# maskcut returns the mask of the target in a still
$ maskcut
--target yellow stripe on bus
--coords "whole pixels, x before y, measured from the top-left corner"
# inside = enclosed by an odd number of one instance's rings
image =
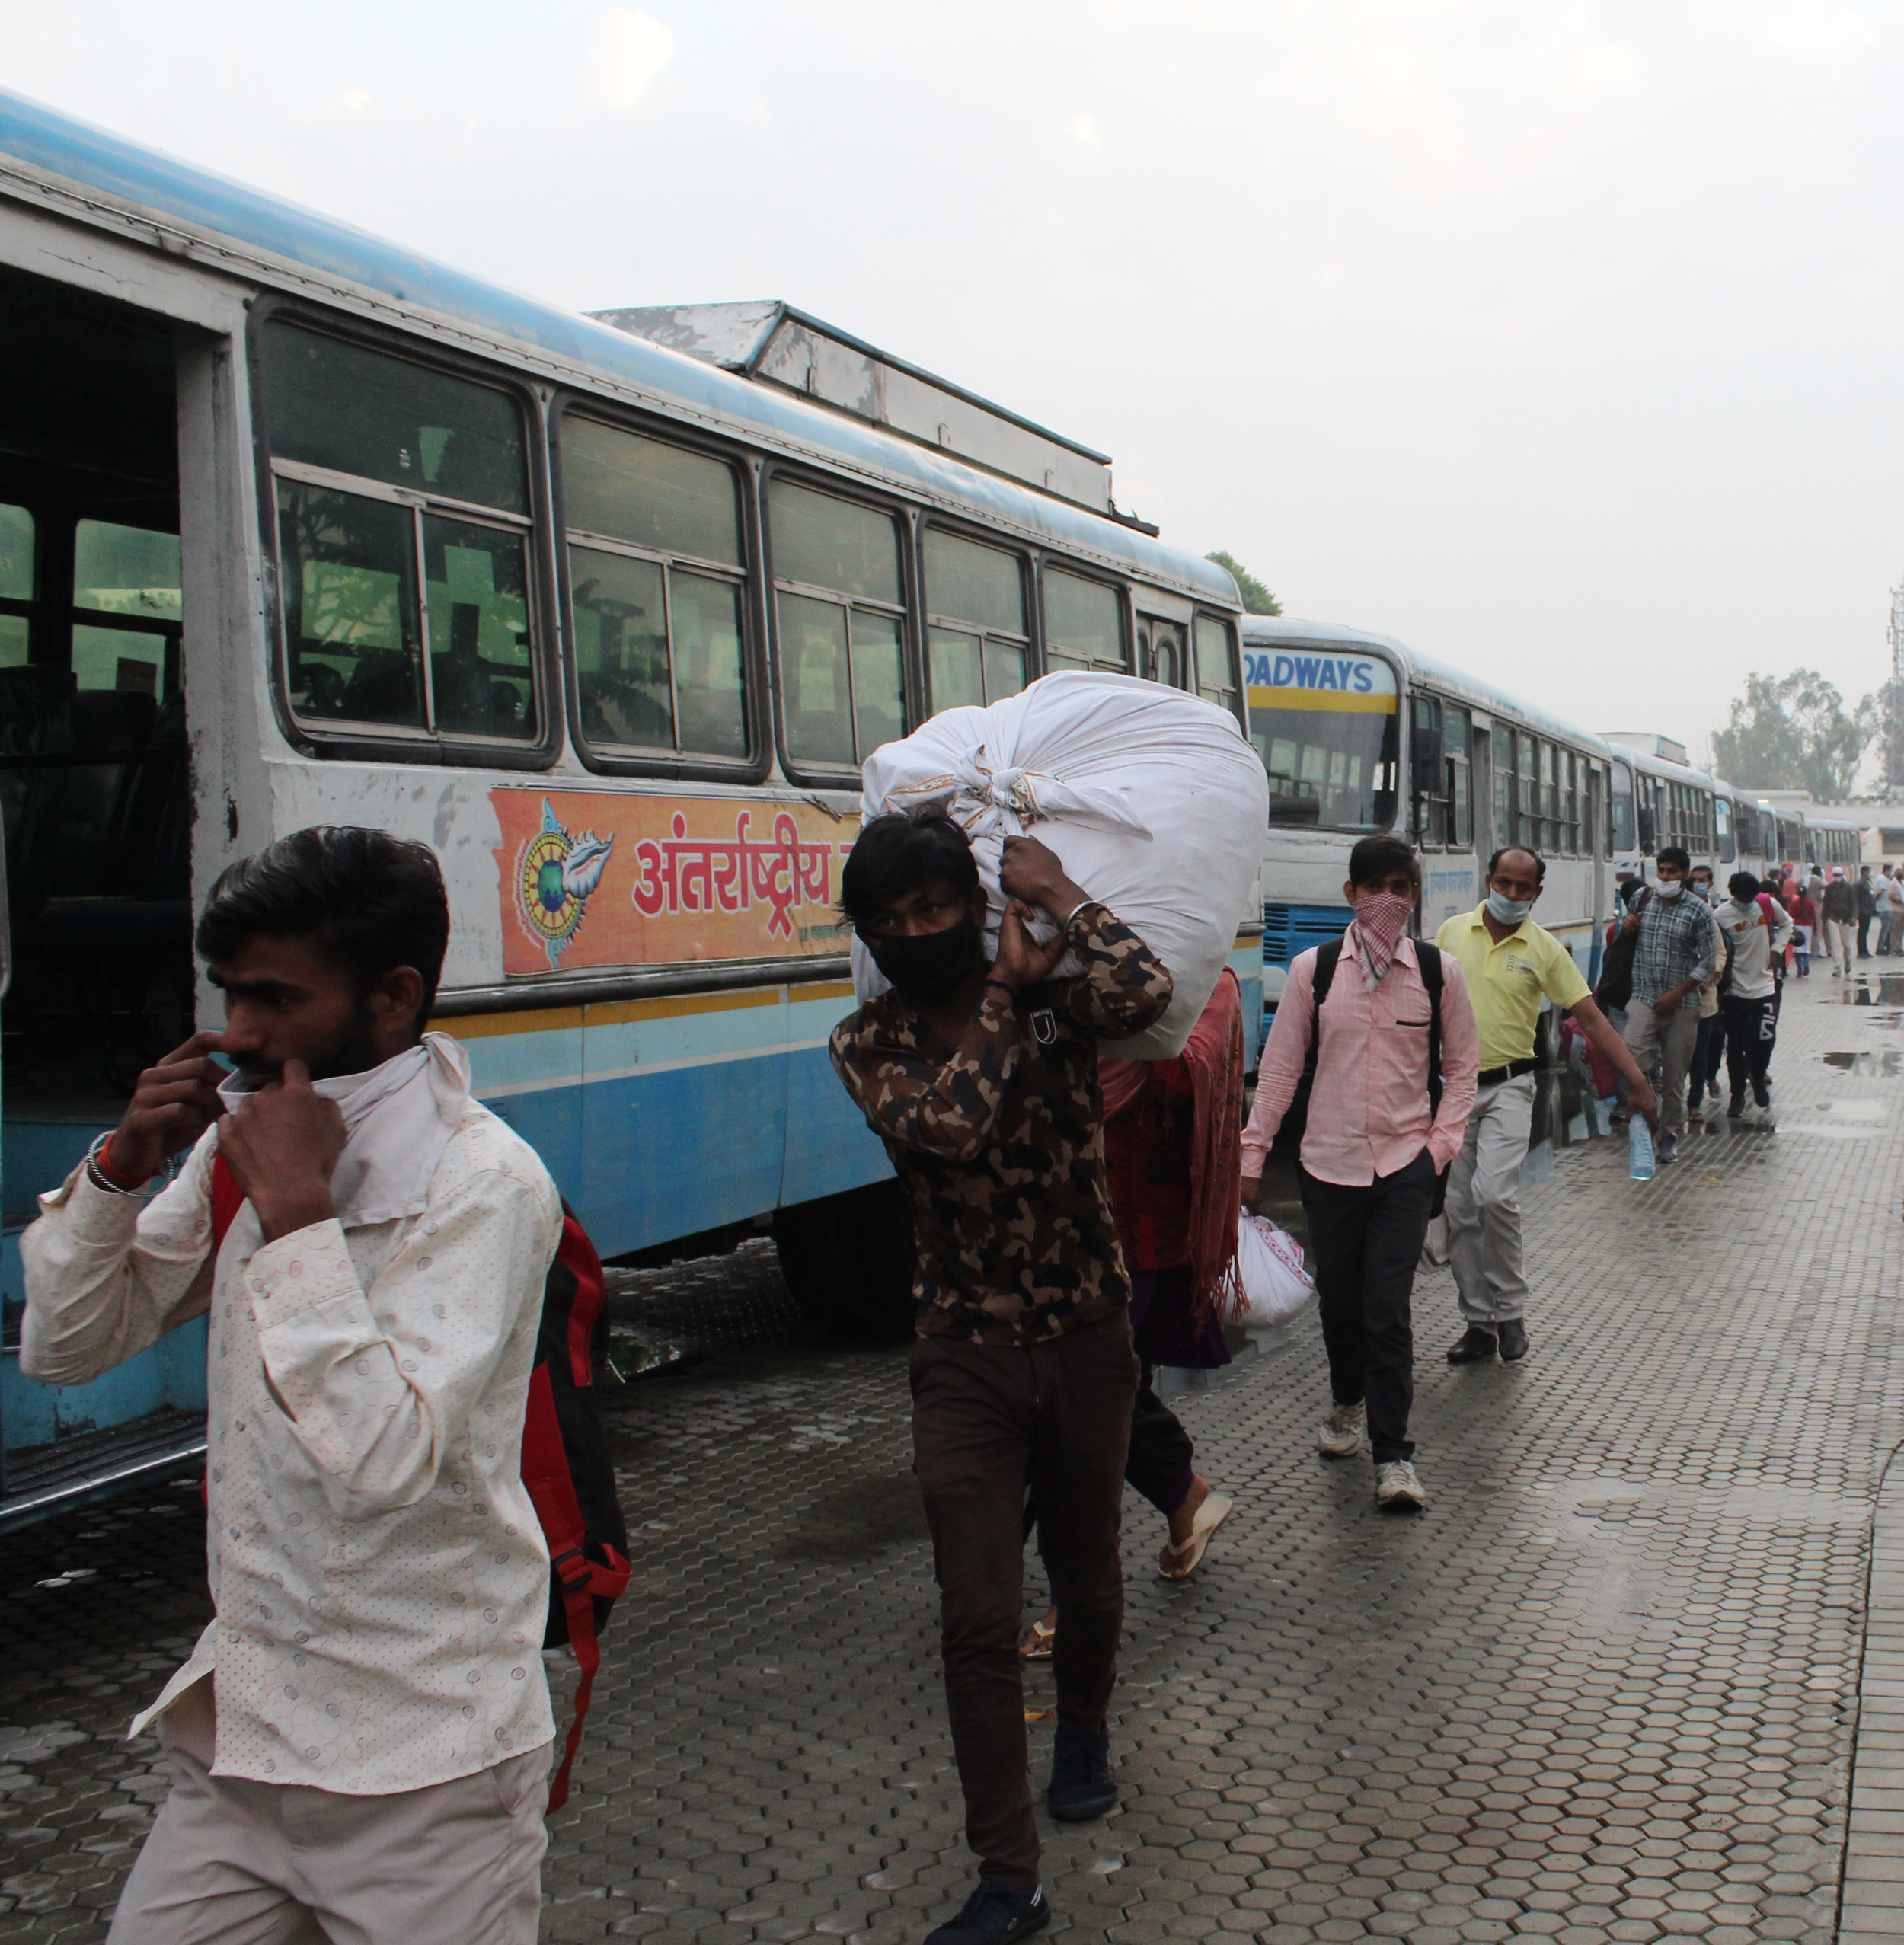
[[[1252,708],[1320,710],[1338,712],[1394,714],[1398,703],[1394,695],[1366,694],[1341,690],[1252,686],[1247,691],[1248,705]]]
[[[491,1013],[451,1016],[431,1023],[433,1027],[461,1040],[533,1033],[541,1033],[778,1005],[784,993],[797,1002],[852,998],[855,992],[851,982],[829,981],[785,986],[784,983],[734,992],[540,1008]]]

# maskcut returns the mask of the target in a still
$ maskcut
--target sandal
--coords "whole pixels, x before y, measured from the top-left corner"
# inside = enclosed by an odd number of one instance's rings
[[[1200,1563],[1209,1541],[1232,1507],[1231,1498],[1212,1491],[1206,1497],[1196,1515],[1190,1536],[1181,1544],[1167,1542],[1158,1560],[1159,1578],[1172,1583],[1188,1579]]]
[[[1025,1660],[1050,1659],[1057,1629],[1042,1619],[1034,1624],[1021,1646],[1021,1657]]]

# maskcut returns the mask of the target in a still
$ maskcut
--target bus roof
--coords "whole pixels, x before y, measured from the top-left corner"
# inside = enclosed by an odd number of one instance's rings
[[[1568,739],[1594,755],[1609,756],[1614,752],[1600,736],[1410,648],[1391,637],[1346,625],[1285,616],[1244,615],[1241,624],[1244,646],[1291,643],[1363,644],[1376,648],[1398,663],[1404,674],[1424,677],[1438,692],[1473,707],[1506,716]]]
[[[0,190],[94,225],[125,231],[212,272],[308,295],[314,281],[385,319],[400,321],[507,358],[563,380],[615,392],[652,408],[726,425],[765,444],[947,503],[970,506],[1033,540],[1071,548],[1233,610],[1240,604],[1228,572],[1124,523],[733,373],[594,320],[497,286],[353,226],[116,135],[8,91],[0,90]]]

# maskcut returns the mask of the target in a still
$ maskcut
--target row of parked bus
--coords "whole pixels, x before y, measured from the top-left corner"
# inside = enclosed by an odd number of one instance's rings
[[[1759,873],[1810,864],[1857,867],[1862,835],[1855,825],[1765,802],[1691,765],[1684,748],[1659,734],[1582,730],[1379,635],[1330,624],[1251,616],[1242,624],[1249,732],[1270,774],[1272,801],[1263,870],[1264,1004],[1273,1009],[1288,964],[1299,951],[1340,932],[1347,917],[1342,890],[1349,851],[1362,836],[1391,831],[1408,836],[1423,852],[1423,932],[1479,902],[1488,856],[1509,842],[1535,848],[1548,863],[1538,918],[1567,944],[1588,979],[1596,976],[1600,940],[1623,873],[1647,877],[1660,847],[1677,844],[1720,879],[1740,867]]]
[[[779,303],[573,315],[538,304],[18,98],[0,98],[0,1525],[199,1464],[204,1447],[202,1319],[91,1386],[55,1392],[21,1376],[19,1229],[123,1105],[138,1071],[216,1010],[190,954],[192,912],[227,863],[308,823],[367,821],[433,843],[445,863],[453,928],[436,1023],[466,1043],[479,1095],[536,1145],[606,1257],[651,1260],[772,1227],[793,1290],[819,1322],[864,1325],[903,1310],[907,1244],[884,1156],[832,1078],[824,1043],[852,992],[835,901],[866,753],[944,707],[994,701],[1054,669],[1113,669],[1184,688],[1235,714],[1271,777],[1262,899],[1234,941],[1252,1040],[1293,950],[1340,925],[1347,849],[1366,832],[1404,829],[1430,854],[1428,924],[1474,900],[1490,845],[1515,833],[1554,861],[1543,915],[1587,960],[1617,863],[1696,831],[1716,861],[1796,855],[1808,838],[1683,765],[1565,726],[1378,636],[1245,616],[1231,576],[1116,507],[1106,458]]]

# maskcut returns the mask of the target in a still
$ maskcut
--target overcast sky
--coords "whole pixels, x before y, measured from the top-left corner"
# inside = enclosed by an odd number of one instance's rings
[[[712,299],[782,297],[1115,456],[1117,497],[1187,548],[1232,550],[1300,615],[1375,627],[1593,727],[1641,727],[1702,739],[1749,671],[1820,668],[1853,700],[1885,679],[1889,591],[1904,562],[1904,4],[1804,0],[655,0],[645,9],[574,0],[0,1],[0,83],[551,300],[580,308]]]

